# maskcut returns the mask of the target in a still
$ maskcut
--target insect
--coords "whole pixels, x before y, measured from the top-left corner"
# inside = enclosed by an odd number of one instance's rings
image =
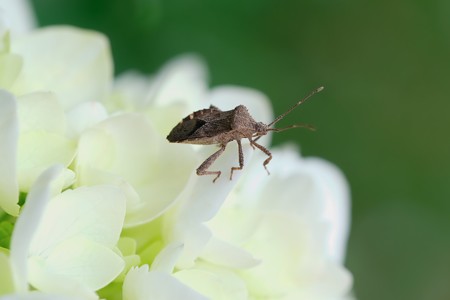
[[[225,150],[228,143],[235,140],[238,146],[239,167],[231,167],[230,181],[232,180],[233,172],[238,170],[242,170],[244,166],[244,158],[242,148],[241,139],[248,139],[253,149],[257,148],[269,157],[262,163],[268,174],[267,164],[271,161],[272,155],[270,151],[263,146],[257,143],[258,139],[265,135],[271,131],[278,132],[293,128],[304,127],[313,130],[315,129],[307,124],[296,124],[280,129],[271,127],[282,119],[288,114],[315,94],[323,90],[322,86],[313,91],[267,125],[261,122],[256,122],[249,113],[247,109],[244,105],[240,105],[232,110],[226,111],[222,111],[214,106],[194,112],[183,119],[173,128],[167,137],[167,140],[172,143],[198,144],[205,145],[216,144],[220,146],[220,149],[207,158],[196,170],[197,175],[215,175],[214,182],[220,177],[222,171],[209,171],[208,169],[214,162]]]

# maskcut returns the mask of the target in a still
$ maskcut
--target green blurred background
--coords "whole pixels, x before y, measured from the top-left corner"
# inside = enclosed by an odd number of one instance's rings
[[[353,200],[352,227],[346,264],[355,276],[355,294],[359,300],[450,299],[450,120],[450,1],[400,0],[357,1],[347,0],[282,1],[276,0],[243,1],[167,0],[33,0],[40,25],[71,24],[104,32],[111,41],[117,73],[131,68],[151,74],[174,56],[188,52],[201,54],[210,65],[211,85],[232,84],[253,87],[266,93],[272,100],[277,114],[281,113],[295,101],[319,85],[326,85],[326,90],[280,123],[279,127],[299,121],[315,124],[319,130],[314,133],[298,130],[275,135],[274,144],[295,140],[300,146],[303,154],[323,157],[336,164],[344,171],[350,182]]]

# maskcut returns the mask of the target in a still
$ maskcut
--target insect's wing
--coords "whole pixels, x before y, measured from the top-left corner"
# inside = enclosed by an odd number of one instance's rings
[[[223,112],[212,105],[210,108],[197,111],[184,118],[177,126],[175,126],[167,137],[170,142],[199,143],[203,143],[207,144],[212,143],[211,138],[217,135],[230,130],[231,118],[234,111],[229,111]]]
[[[234,111],[228,111],[224,112],[216,111],[215,113],[199,116],[198,119],[201,122],[206,122],[200,126],[190,135],[189,139],[195,139],[208,138],[216,136],[222,133],[227,132],[231,130],[231,119]]]
[[[167,137],[170,143],[171,142],[181,142],[186,140],[197,130],[203,126],[207,122],[197,119],[191,119],[184,121],[184,120],[175,126],[171,131]]]

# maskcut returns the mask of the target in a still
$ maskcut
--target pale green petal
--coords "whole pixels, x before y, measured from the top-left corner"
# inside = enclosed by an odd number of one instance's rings
[[[49,205],[45,213],[45,221],[40,224],[38,231],[31,247],[30,254],[40,256],[48,256],[53,251],[55,247],[69,239],[79,236],[83,236],[94,242],[98,243],[111,248],[117,243],[122,227],[125,214],[125,197],[121,189],[115,186],[105,186],[80,187],[74,190],[67,190],[53,199]]]
[[[169,143],[152,128],[149,122],[144,116],[137,114],[125,114],[110,118],[83,133],[79,142],[76,170],[78,177],[78,185],[89,185],[103,183],[116,183],[121,180],[126,180],[139,195],[141,201],[134,201],[133,205],[127,205],[126,226],[133,226],[147,222],[159,216],[175,201],[177,196],[185,186],[189,176],[194,171],[196,160],[193,150],[189,147],[183,147],[181,156],[177,146]]]
[[[54,133],[65,134],[66,128],[66,122],[64,112],[54,93],[50,92],[36,92],[22,96],[17,98],[20,127],[21,133],[34,130],[36,131],[41,130]]]
[[[19,208],[18,201],[19,191],[17,179],[17,149],[19,129],[16,103],[14,97],[5,91],[0,90],[0,157],[2,158],[2,162],[0,165],[0,208],[12,215],[17,216],[19,212]]]
[[[77,297],[81,297],[85,299],[98,299],[98,297],[93,290],[88,287],[85,283],[60,273],[58,274],[46,265],[46,261],[37,257],[32,257],[27,260],[30,271],[30,284],[42,292],[60,294],[67,296]]]
[[[0,88],[10,88],[19,74],[23,63],[22,59],[19,55],[11,54],[0,54]]]
[[[54,94],[50,92],[36,92],[19,97],[17,101],[18,105],[18,113],[20,128],[20,132],[18,158],[18,165],[19,171],[18,178],[21,191],[27,191],[39,174],[49,166],[53,164],[58,163],[68,166],[75,155],[76,147],[76,142],[65,137],[66,123],[64,112],[58,100]]]
[[[18,94],[24,94],[40,90],[49,90],[55,93],[65,109],[69,109],[79,103],[93,101],[102,101],[106,99],[112,79],[112,61],[108,42],[105,36],[96,32],[64,26],[55,26],[33,31],[30,35],[22,37],[12,42],[12,52],[22,55],[24,60],[22,72],[12,88]]]
[[[227,300],[231,299],[236,300],[244,300],[248,299],[248,293],[244,282],[234,273],[226,269],[221,269],[212,267],[206,268],[200,268],[184,270],[175,273],[174,277],[178,279],[183,283],[211,299],[212,300]]]
[[[165,248],[160,251],[158,255],[153,262],[151,266],[151,271],[159,271],[164,272],[169,274],[172,273],[175,267],[177,259],[178,259],[183,249],[183,244],[179,243],[170,243]]]
[[[52,195],[56,195],[60,193],[61,191],[66,189],[73,185],[75,181],[76,174],[70,169],[64,169],[61,173],[59,177],[55,180],[53,184]]]
[[[123,300],[145,300],[149,299],[156,300],[177,300],[181,299],[186,300],[206,300],[208,299],[181,283],[172,276],[166,273],[158,271],[149,271],[148,265],[144,265],[144,266],[130,270],[125,279],[123,286]]]
[[[42,219],[46,208],[50,199],[50,186],[53,180],[59,175],[63,167],[57,165],[48,169],[39,176],[30,190],[27,196],[27,200],[16,223],[11,239],[11,247],[10,257],[14,272],[16,291],[25,292],[28,288],[28,271],[27,260],[31,243],[33,238]]]
[[[252,237],[256,228],[259,226],[260,219],[257,213],[257,208],[247,209],[236,207],[229,208],[227,204],[233,197],[229,197],[221,210],[211,221],[207,223],[214,236],[206,246],[200,257],[212,263],[231,267],[235,267],[239,269],[252,267],[260,263],[261,257],[255,257],[255,254],[243,247]],[[219,240],[219,245],[215,245],[215,240]],[[227,250],[228,247],[233,247],[234,249]]]
[[[307,227],[299,220],[291,216],[277,213],[267,214],[261,216],[258,227],[254,228],[254,234],[243,246],[257,257],[261,259],[262,263],[251,269],[242,270],[241,273],[246,282],[250,292],[253,296],[258,297],[266,296],[267,297],[285,296],[297,289],[304,289],[311,286],[311,279],[309,279],[311,261],[315,261],[314,252],[314,241],[313,237],[308,235]],[[300,273],[301,268],[306,269],[306,272]],[[306,275],[306,279],[301,277]]]
[[[68,190],[57,196],[50,202],[44,216],[44,220],[39,226],[30,248],[29,255],[29,261],[32,268],[30,272],[30,283],[41,290],[51,292],[79,295],[76,291],[92,293],[92,291],[101,288],[109,283],[120,274],[125,264],[123,258],[115,252],[114,248],[119,238],[125,214],[125,195],[118,186],[104,186],[83,187],[73,190]]]
[[[136,266],[141,264],[141,257],[136,253],[137,249],[137,244],[136,240],[126,237],[120,237],[117,246],[122,256],[125,263],[125,267],[119,276],[115,278],[115,282],[123,282],[125,276],[132,267]]]
[[[54,284],[54,280],[59,277],[64,278],[64,280],[77,282],[82,286],[86,286],[89,290],[94,291],[99,289],[105,286],[113,280],[122,270],[125,264],[122,258],[114,252],[108,247],[82,236],[67,239],[55,246],[47,258],[36,256],[31,256],[29,260],[30,268],[30,273],[29,280],[32,285],[40,290],[47,292],[71,293]]]
[[[260,260],[256,259],[253,255],[244,249],[234,245],[230,243],[219,239],[213,236],[209,241],[205,248],[202,250],[201,258],[207,261],[217,265],[234,268],[241,269],[253,267],[260,263]]]
[[[2,55],[8,53],[10,49],[10,36],[9,29],[6,18],[6,13],[2,7],[0,2],[0,55]],[[0,0],[0,1],[4,1],[5,0]]]
[[[5,0],[0,0],[0,88],[9,88],[17,77],[21,69],[22,63],[22,58],[18,55],[10,53],[10,35],[9,20],[11,16],[7,15],[7,11],[4,11],[5,7],[3,7],[1,2],[5,2]],[[13,3],[16,1],[8,1],[8,3]]]
[[[40,173],[51,165],[58,163],[68,166],[74,158],[76,150],[76,142],[61,135],[52,133],[45,131],[29,131],[29,132],[21,134],[19,140],[18,163],[18,177],[20,189],[22,191],[28,191]]]
[[[14,292],[14,283],[12,270],[9,258],[6,254],[0,252],[0,296]]]
[[[161,223],[163,217],[160,217],[155,220],[138,226],[128,227],[123,229],[121,236],[122,237],[130,238],[134,240],[136,244],[136,252],[139,256],[142,264],[151,264],[155,258],[165,246],[161,232]]]

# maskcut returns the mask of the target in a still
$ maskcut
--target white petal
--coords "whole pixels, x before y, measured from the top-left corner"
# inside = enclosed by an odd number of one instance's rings
[[[136,71],[128,71],[121,74],[115,78],[114,84],[113,95],[112,99],[108,101],[108,105],[111,105],[111,101],[113,104],[113,110],[123,110],[127,111],[140,110],[146,107],[148,100],[147,98],[151,88],[150,81],[150,77],[142,74]]]
[[[223,173],[217,181],[213,183],[214,176],[198,176],[194,173],[191,177],[190,182],[177,199],[177,204],[170,213],[165,216],[165,238],[169,241],[177,241],[183,243],[185,248],[181,257],[177,265],[179,267],[190,267],[203,250],[207,243],[211,235],[208,228],[203,223],[211,219],[218,211],[231,190],[236,185],[242,173],[238,171],[233,173],[233,180],[229,180],[230,168],[238,165],[237,160],[237,146],[233,143],[227,147],[226,151],[222,155],[210,168],[210,170],[219,170]],[[252,150],[249,145],[243,145],[244,156],[250,160]],[[211,147],[200,150],[200,156],[207,158],[212,150]]]
[[[50,90],[55,93],[65,109],[69,109],[79,103],[93,101],[102,101],[106,99],[112,79],[112,64],[108,41],[104,36],[96,32],[62,26],[60,27],[50,27],[34,31],[33,33],[13,41],[12,46],[12,52],[22,55],[24,62],[22,72],[12,88],[18,94],[29,93],[38,90]]]
[[[36,22],[34,14],[27,0],[16,0],[12,1],[8,0],[0,0],[0,9],[3,10],[7,22],[9,26],[13,33],[23,33],[27,32],[36,27]]]
[[[19,129],[16,103],[14,97],[5,91],[0,90],[0,157],[2,158],[2,162],[0,166],[0,208],[12,215],[17,216],[19,212],[18,198],[19,192],[17,177],[17,149]]]
[[[28,275],[27,264],[27,259],[31,242],[42,219],[50,197],[50,186],[52,182],[62,170],[62,166],[55,166],[50,168],[40,175],[28,193],[27,200],[18,219],[17,219],[11,239],[11,262],[13,266],[15,282],[17,291],[22,292],[27,290]]]
[[[71,296],[63,295],[59,295],[47,293],[37,292],[39,291],[35,291],[24,294],[14,294],[3,296],[0,298],[3,300],[85,300],[88,298],[82,297]]]
[[[209,298],[207,299],[219,299],[224,300],[228,299],[239,300],[244,300],[248,299],[247,288],[241,278],[232,272],[228,271],[227,269],[201,268],[194,268],[196,269],[184,270],[175,273],[174,276],[177,278],[183,283],[198,291]]]
[[[64,112],[58,100],[54,94],[50,92],[36,92],[22,96],[17,99],[20,124],[20,132],[26,132],[32,130],[41,130],[65,135],[66,123]]]
[[[148,120],[144,116],[137,114],[125,114],[110,118],[88,130],[80,137],[77,162],[78,185],[89,185],[103,183],[112,183],[116,184],[118,180],[127,181],[139,195],[141,201],[135,201],[127,207],[126,226],[135,226],[149,221],[159,216],[174,203],[177,196],[184,187],[190,175],[194,170],[196,161],[195,155],[192,149],[185,145],[178,151],[180,145],[170,144],[153,129]]]
[[[148,103],[152,103],[157,106],[167,105],[178,102],[186,103],[191,112],[209,105],[206,101],[202,105],[202,101],[205,97],[207,90],[207,71],[204,62],[198,57],[191,55],[186,55],[175,58],[164,66],[152,83],[152,87],[148,95]]]
[[[247,242],[244,247],[262,259],[262,263],[254,268],[242,270],[241,273],[254,297],[260,297],[264,295],[268,297],[277,297],[291,299],[328,299],[332,296],[339,298],[347,293],[351,286],[351,277],[343,267],[330,261],[320,251],[313,228],[314,224],[309,224],[296,216],[280,212],[267,212],[260,215],[261,220],[252,237]]]
[[[75,107],[67,112],[68,130],[68,136],[73,138],[77,137],[85,130],[102,121],[106,119],[108,115],[106,109],[101,103],[97,102],[85,102],[75,106]]]
[[[232,181],[230,178],[231,167],[238,167],[238,153],[236,144],[233,142],[228,144],[224,152],[209,168],[210,171],[222,171],[221,176],[214,182],[215,175],[198,176],[193,173],[192,178],[193,185],[190,189],[185,189],[179,197],[180,205],[176,208],[177,212],[176,220],[184,226],[188,226],[192,224],[196,224],[210,220],[218,211],[231,190],[238,182],[240,177],[245,170],[238,171],[234,171]],[[206,158],[219,149],[215,147],[205,147],[199,151],[199,156]],[[249,145],[243,144],[244,163],[251,159],[253,151]]]
[[[147,299],[158,300],[176,300],[180,299],[187,300],[206,300],[208,299],[181,283],[171,275],[158,271],[148,271],[148,266],[145,265],[139,268],[135,268],[130,270],[125,279],[123,286],[123,300],[143,300]]]
[[[239,191],[240,195],[237,200],[240,206],[254,207],[260,210],[272,211],[277,210],[296,214],[304,220],[315,223],[321,223],[327,226],[326,230],[321,226],[316,226],[317,238],[323,241],[324,250],[329,258],[337,262],[343,262],[348,235],[350,214],[350,198],[348,185],[343,175],[334,165],[319,158],[301,158],[298,154],[297,150],[289,146],[285,146],[281,148],[272,150],[273,158],[269,166],[271,176],[265,176],[260,167],[254,160],[262,154],[257,154],[251,164],[249,172],[240,184]],[[255,188],[259,185],[263,188]]]
[[[329,225],[330,229],[326,242],[328,255],[333,261],[343,263],[345,258],[346,248],[350,226],[350,196],[348,184],[342,172],[335,166],[330,163],[319,158],[310,158],[306,160],[308,165],[314,172],[314,176],[319,180],[321,191],[325,200],[325,208],[323,211],[323,217]]]
[[[38,175],[50,166],[57,163],[67,166],[71,163],[76,153],[76,145],[75,141],[68,139],[62,135],[44,131],[37,130],[21,134],[19,139],[18,164],[19,175],[18,173],[19,186],[21,191],[28,191]]]

